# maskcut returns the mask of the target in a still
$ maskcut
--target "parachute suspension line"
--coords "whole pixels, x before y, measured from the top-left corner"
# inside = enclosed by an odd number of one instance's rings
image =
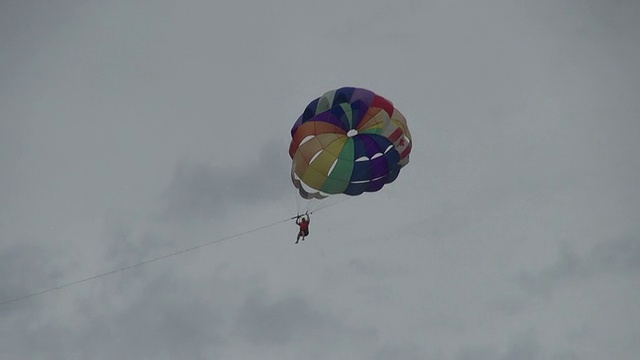
[[[322,203],[327,201],[327,199],[323,199],[321,200],[313,198],[312,199],[306,200],[305,201],[305,209],[303,209],[305,213],[311,213],[315,211],[317,209],[318,205]]]
[[[226,237],[188,248],[177,251],[144,261],[131,265],[105,272],[89,277],[84,278],[53,287],[43,290],[0,302],[0,306],[19,301],[69,287],[96,279],[142,266],[147,264],[165,259],[189,252],[225,241],[236,238],[283,223],[295,218],[295,217],[285,219],[249,230]]]
[[[294,189],[296,190],[294,194],[294,196],[296,200],[296,214],[298,215],[301,213],[302,201],[301,197],[298,194],[298,189]]]
[[[352,199],[354,197],[348,196],[336,202],[326,204],[317,208],[309,212],[312,213],[317,212],[322,210],[339,204]]]

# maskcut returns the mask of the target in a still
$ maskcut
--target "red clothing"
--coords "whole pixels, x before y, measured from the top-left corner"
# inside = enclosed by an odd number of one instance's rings
[[[308,230],[309,222],[303,219],[304,220],[301,220],[299,224],[300,230],[304,230],[304,231]]]

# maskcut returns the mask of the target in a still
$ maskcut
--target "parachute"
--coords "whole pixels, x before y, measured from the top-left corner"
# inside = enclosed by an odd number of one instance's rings
[[[398,176],[402,168],[408,164],[412,145],[412,141],[405,117],[396,109],[390,101],[366,89],[351,87],[343,87],[327,92],[309,103],[292,128],[289,154],[292,160],[291,179],[299,194],[304,199],[321,199],[334,194],[344,194],[352,196],[378,191],[386,184],[393,182]]]

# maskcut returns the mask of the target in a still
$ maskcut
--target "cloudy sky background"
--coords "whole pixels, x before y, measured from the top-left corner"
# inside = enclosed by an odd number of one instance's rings
[[[0,302],[276,223],[296,213],[297,201],[289,179],[288,130],[309,101],[327,91],[345,85],[366,87],[392,100],[408,119],[414,140],[411,161],[396,182],[377,193],[355,198],[315,213],[308,241],[294,246],[296,226],[282,223],[194,251],[64,289],[0,306],[0,357],[10,359],[301,359],[388,359],[503,360],[636,359],[640,349],[640,91],[640,3],[636,1],[409,1],[74,1],[0,1]]]

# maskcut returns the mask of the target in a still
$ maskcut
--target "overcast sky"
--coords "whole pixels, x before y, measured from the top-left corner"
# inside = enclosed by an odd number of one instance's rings
[[[273,224],[267,228],[157,262],[0,306],[0,359],[244,359],[633,360],[640,354],[640,4],[634,0],[506,1],[445,0],[207,1],[38,1],[0,1],[0,303],[19,297]],[[280,221],[295,214],[298,203],[289,176],[289,130],[308,102],[324,92],[342,86],[366,87],[390,99],[407,118],[415,142],[409,163],[395,182],[376,194],[366,194],[318,211],[312,218],[311,236],[295,246],[296,226]]]

